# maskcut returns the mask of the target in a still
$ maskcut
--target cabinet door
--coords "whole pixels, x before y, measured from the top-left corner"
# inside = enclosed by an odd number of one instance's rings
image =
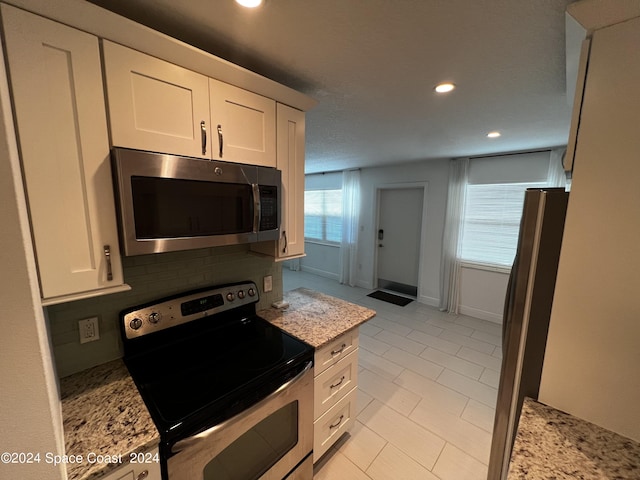
[[[305,116],[303,112],[278,103],[277,108],[277,168],[282,171],[282,189],[283,193],[281,234],[279,249],[279,256],[288,258],[304,256],[304,186],[305,144]]]
[[[578,72],[575,91],[572,114],[569,136],[567,144],[567,148],[563,160],[563,167],[565,171],[570,172],[573,170],[576,142],[577,144],[581,112],[589,58],[590,43],[590,39],[586,38],[582,43],[579,61]]]
[[[98,39],[88,34],[3,4],[2,9],[10,77],[33,234],[43,298],[48,299],[87,292],[86,296],[108,292],[119,285],[122,290],[123,278],[119,253],[109,154],[109,149]],[[110,250],[108,258],[104,253],[106,246]]]
[[[210,158],[208,123],[209,119],[209,98],[207,77],[162,60],[105,40],[103,44],[106,82],[112,144],[116,146],[195,157]]]
[[[263,242],[252,245],[252,249],[261,253],[274,256],[276,261],[285,260],[304,256],[304,184],[305,142],[305,112],[277,103],[276,113],[277,139],[277,167],[282,173],[282,209],[280,233],[280,239],[275,242]]]
[[[212,158],[226,161],[276,167],[275,101],[231,85],[209,78],[209,87],[212,135]]]

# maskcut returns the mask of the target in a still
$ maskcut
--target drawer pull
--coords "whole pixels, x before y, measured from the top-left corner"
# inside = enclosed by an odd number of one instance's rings
[[[143,470],[136,478],[136,480],[143,480],[147,478],[149,474],[148,470]]]
[[[334,356],[342,353],[347,346],[344,342],[341,347],[337,350],[333,350],[331,351],[331,355]]]
[[[340,380],[337,383],[330,385],[330,389],[336,388],[337,387],[341,385],[345,379],[345,376],[342,376]]]
[[[340,416],[337,422],[337,423],[329,425],[329,428],[330,430],[336,428],[340,425],[344,418],[344,414]]]

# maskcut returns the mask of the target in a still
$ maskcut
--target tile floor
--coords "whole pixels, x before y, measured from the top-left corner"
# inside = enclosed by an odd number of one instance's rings
[[[314,468],[314,480],[374,479],[413,480],[486,480],[491,435],[501,357],[500,325],[466,316],[442,313],[436,308],[413,302],[403,308],[367,297],[369,290],[344,286],[335,281],[303,272],[293,272],[284,267],[283,272],[284,291],[302,286],[326,293],[377,310],[377,316],[362,326],[360,332],[358,410],[357,422],[352,431],[342,437]]]

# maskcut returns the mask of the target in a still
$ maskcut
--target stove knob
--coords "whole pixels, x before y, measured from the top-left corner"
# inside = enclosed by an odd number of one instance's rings
[[[239,290],[237,294],[238,298],[240,299],[244,299],[245,297],[245,292],[243,290]]]
[[[152,312],[149,316],[148,318],[151,324],[157,324],[161,319],[161,314],[156,312]]]
[[[134,329],[132,330],[137,330],[142,326],[143,322],[141,319],[136,317],[137,318],[133,318],[130,322],[130,328]]]
[[[256,292],[255,292],[254,288],[250,287],[252,288],[249,288],[247,292],[250,297],[251,297],[255,296]]]
[[[230,302],[234,301],[235,297],[235,295],[231,292],[230,292],[226,294],[226,299]]]

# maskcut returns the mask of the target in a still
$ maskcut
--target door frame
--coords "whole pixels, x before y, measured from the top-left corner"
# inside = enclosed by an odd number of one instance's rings
[[[426,242],[427,210],[428,200],[427,202],[428,182],[405,182],[401,183],[378,184],[375,188],[376,201],[374,239],[374,263],[372,284],[374,289],[378,289],[378,253],[379,249],[378,244],[377,233],[380,227],[380,212],[381,192],[384,190],[407,189],[414,189],[412,188],[422,189],[423,195],[422,214],[420,232],[420,242],[418,264],[417,302],[422,303],[427,303],[420,301],[422,289],[422,268],[423,262],[426,257]]]

